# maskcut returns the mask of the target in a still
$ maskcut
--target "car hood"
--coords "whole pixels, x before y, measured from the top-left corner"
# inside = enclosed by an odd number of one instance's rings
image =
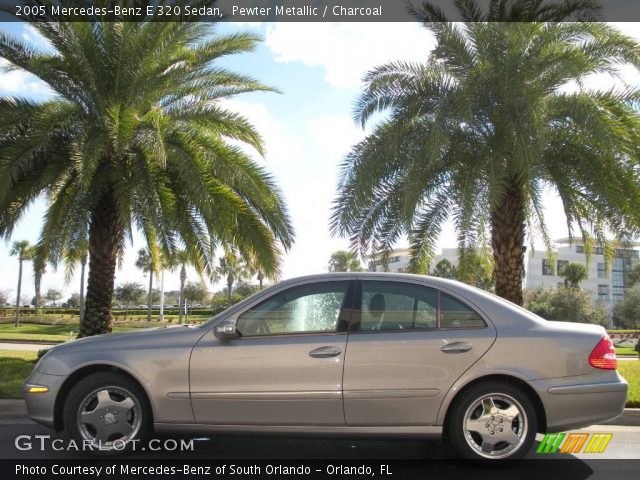
[[[122,346],[129,346],[133,344],[139,345],[141,343],[146,344],[155,340],[166,341],[171,335],[179,338],[184,336],[186,332],[203,332],[198,326],[188,325],[176,325],[174,326],[165,326],[149,328],[143,328],[126,332],[110,333],[86,337],[64,343],[54,347],[55,351],[70,350],[81,350],[97,348],[118,348]]]
[[[75,365],[100,361],[112,364],[120,359],[125,359],[131,356],[133,352],[141,352],[156,349],[189,349],[208,329],[200,328],[196,326],[176,326],[145,329],[137,331],[107,334],[88,337],[64,343],[51,348],[38,363],[35,368],[38,372],[59,375],[67,374],[69,368]]]

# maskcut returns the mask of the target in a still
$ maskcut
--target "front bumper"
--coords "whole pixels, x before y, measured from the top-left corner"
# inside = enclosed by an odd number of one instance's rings
[[[31,419],[48,427],[54,428],[55,402],[60,389],[67,377],[55,375],[45,374],[34,371],[25,381],[23,391],[23,395],[25,400],[28,413]],[[48,392],[32,393],[27,393],[26,386],[35,385],[48,387]]]
[[[591,381],[583,376],[570,379],[551,379],[532,382],[540,397],[545,408],[547,428],[546,432],[555,432],[585,427],[605,422],[620,416],[623,412],[627,397],[628,383],[615,372],[615,375],[597,382]]]

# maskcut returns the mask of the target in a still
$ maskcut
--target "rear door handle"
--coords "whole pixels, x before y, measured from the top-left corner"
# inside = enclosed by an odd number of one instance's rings
[[[441,351],[445,353],[464,353],[470,351],[473,347],[471,343],[465,342],[453,342],[445,345],[441,347]]]
[[[316,358],[325,358],[334,357],[340,355],[342,351],[340,348],[331,346],[324,346],[315,349],[309,352],[309,356]]]

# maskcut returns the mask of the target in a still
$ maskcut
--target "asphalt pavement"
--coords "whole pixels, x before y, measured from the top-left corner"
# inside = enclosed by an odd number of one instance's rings
[[[237,435],[219,435],[194,437],[159,436],[157,445],[173,445],[173,441],[194,439],[194,451],[140,451],[129,457],[139,459],[250,459],[254,458],[343,459],[377,459],[381,458],[404,459],[442,459],[453,458],[450,450],[438,439],[365,438],[265,436]],[[75,451],[56,451],[50,447],[50,439],[45,440],[45,450],[40,449],[41,441],[37,434],[60,438],[47,428],[36,424],[27,419],[16,419],[16,421],[0,423],[0,458],[11,459],[55,459],[84,458]],[[546,454],[544,458],[570,459],[640,459],[640,426],[601,425],[572,431],[578,433],[614,433],[604,453],[598,454]],[[543,435],[539,435],[527,458],[540,458],[536,451]],[[16,445],[23,449],[31,444],[31,449],[21,450]]]

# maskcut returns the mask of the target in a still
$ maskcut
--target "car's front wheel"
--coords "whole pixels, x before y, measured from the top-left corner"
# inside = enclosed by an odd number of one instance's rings
[[[519,388],[505,382],[494,381],[472,386],[461,394],[454,403],[446,425],[447,438],[458,455],[463,458],[478,460],[506,461],[522,458],[530,449],[535,439],[537,427],[537,417],[535,408],[529,397]]]
[[[82,379],[72,388],[66,399],[63,410],[63,421],[67,434],[80,445],[86,445],[93,453],[104,454],[116,454],[130,450],[135,440],[143,440],[149,431],[151,423],[150,412],[145,394],[137,384],[123,375],[113,372],[98,372]]]

